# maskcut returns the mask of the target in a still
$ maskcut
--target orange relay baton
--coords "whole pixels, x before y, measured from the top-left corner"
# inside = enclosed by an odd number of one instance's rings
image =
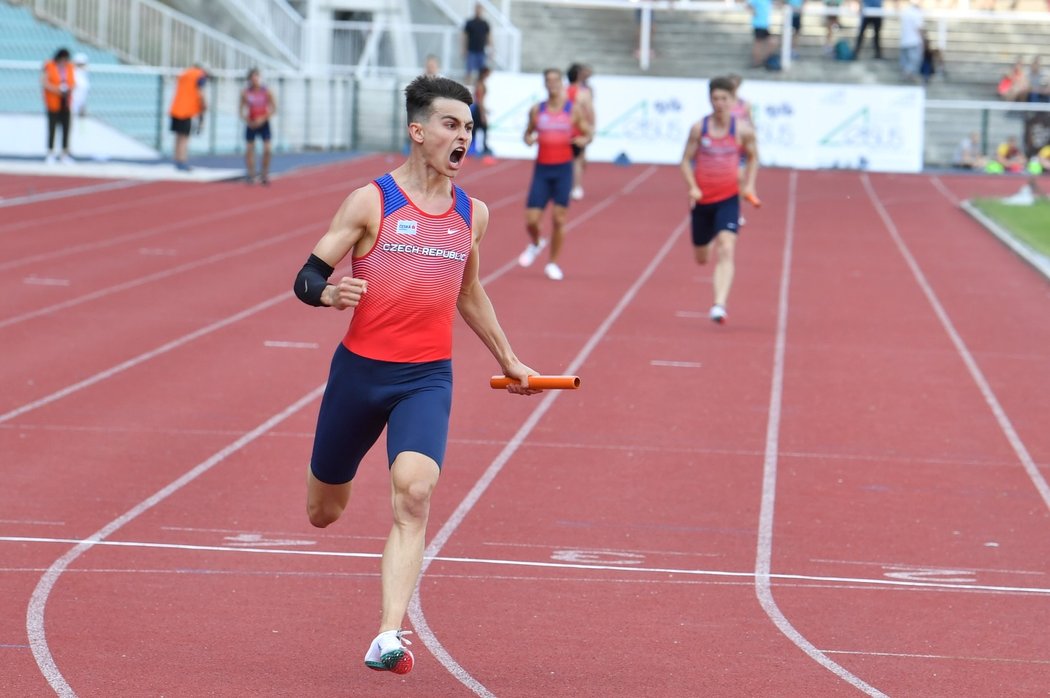
[[[534,389],[578,389],[581,383],[579,376],[557,375],[530,375],[528,379],[528,387]],[[489,385],[494,389],[504,389],[518,381],[506,376],[491,376]]]
[[[752,193],[747,193],[744,197],[745,200],[756,208],[760,208],[762,206],[762,202],[758,198],[757,196]]]

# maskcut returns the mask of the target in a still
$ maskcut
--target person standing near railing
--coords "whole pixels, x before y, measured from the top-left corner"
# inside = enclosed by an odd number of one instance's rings
[[[767,60],[777,52],[778,45],[770,30],[770,25],[772,10],[772,0],[747,0],[749,8],[752,13],[752,21],[753,39],[751,68],[768,67]]]
[[[196,132],[200,134],[203,124],[203,116],[208,106],[202,89],[208,80],[208,71],[200,64],[195,64],[179,75],[170,109],[171,123],[171,131],[175,133],[174,161],[176,169],[189,172],[188,157],[189,141],[195,117],[197,121]]]
[[[865,33],[868,27],[872,28],[875,59],[881,61],[882,55],[880,39],[882,23],[882,14],[874,15],[871,11],[881,12],[883,5],[882,0],[863,0],[861,10],[861,21],[854,47],[853,60],[858,60],[863,43]]]
[[[76,85],[74,69],[70,61],[70,52],[64,48],[59,48],[51,59],[44,64],[41,79],[48,122],[48,150],[45,162],[53,165],[56,161],[54,150],[56,131],[60,125],[62,129],[62,152],[60,160],[64,164],[70,164],[74,162],[69,150],[71,111],[70,98]]]
[[[919,82],[919,72],[922,65],[924,44],[923,37],[924,16],[917,0],[909,0],[899,12],[899,59],[901,72],[904,79],[914,82]]]
[[[246,182],[251,185],[255,180],[255,141],[258,137],[262,142],[262,161],[260,171],[259,182],[264,185],[269,185],[269,173],[272,150],[270,119],[276,112],[276,103],[272,93],[261,81],[261,73],[256,67],[248,73],[248,85],[241,95],[240,108],[241,115],[246,123],[245,139],[246,149],[245,157],[246,167]]]
[[[465,23],[463,33],[463,48],[465,56],[465,81],[468,85],[472,83],[472,77],[478,76],[483,68],[487,67],[487,52],[491,50],[492,42],[491,27],[484,18],[482,5],[478,3],[475,7],[475,16]]]

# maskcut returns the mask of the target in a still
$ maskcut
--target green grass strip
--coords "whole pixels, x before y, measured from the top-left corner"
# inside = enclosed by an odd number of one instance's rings
[[[976,208],[1028,246],[1046,256],[1050,256],[1050,199],[1043,198],[1037,199],[1033,205],[1016,205],[1004,204],[1000,199],[978,198],[971,201]]]

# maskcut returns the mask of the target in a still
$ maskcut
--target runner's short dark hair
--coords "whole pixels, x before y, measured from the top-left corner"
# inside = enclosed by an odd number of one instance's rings
[[[713,94],[715,90],[723,90],[733,94],[735,93],[735,86],[731,78],[719,76],[711,79],[709,85],[709,94]]]
[[[408,123],[425,121],[432,114],[434,101],[443,98],[461,101],[469,107],[474,103],[469,89],[457,82],[446,77],[421,75],[413,80],[405,89],[407,119]]]

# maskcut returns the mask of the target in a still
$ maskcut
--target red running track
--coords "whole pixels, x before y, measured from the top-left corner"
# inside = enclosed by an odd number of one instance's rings
[[[459,182],[493,211],[481,262],[487,288],[520,357],[540,371],[582,375],[581,390],[520,398],[487,388],[496,365],[462,323],[456,327],[456,390],[448,461],[433,504],[427,567],[408,623],[416,632],[416,670],[402,677],[367,671],[360,660],[375,631],[379,604],[378,557],[389,526],[388,486],[381,448],[363,464],[347,517],[324,532],[310,528],[303,513],[304,478],[321,384],[348,317],[304,307],[287,290],[296,271],[347,192],[396,162],[378,156],[283,177],[267,190],[235,184],[149,184],[0,208],[0,345],[4,347],[0,401],[0,569],[0,681],[10,695],[640,696],[1043,695],[1050,682],[1050,651],[1044,638],[1048,597],[1050,414],[1050,285],[956,208],[961,197],[1012,193],[1018,182],[1000,178],[768,171],[761,173],[762,210],[746,210],[728,326],[709,324],[710,270],[692,262],[680,175],[675,168],[592,166],[585,200],[572,206],[561,284],[514,263],[524,243],[520,208],[531,166],[514,162],[468,168]]]

